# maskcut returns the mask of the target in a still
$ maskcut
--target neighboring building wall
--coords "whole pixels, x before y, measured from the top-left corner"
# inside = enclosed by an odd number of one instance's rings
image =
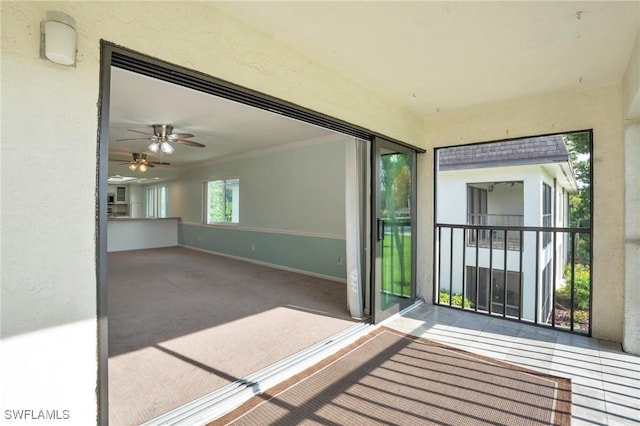
[[[438,221],[444,223],[467,224],[467,184],[472,183],[504,182],[509,181],[524,181],[524,185],[520,187],[524,192],[521,198],[515,198],[523,201],[524,205],[511,212],[521,211],[524,215],[524,226],[541,226],[541,181],[552,182],[544,175],[540,166],[529,165],[525,166],[512,166],[487,169],[469,169],[442,171],[438,176]],[[501,214],[507,211],[501,211],[489,200],[489,213]],[[487,198],[492,198],[490,193]]]
[[[474,169],[447,170],[439,172],[437,177],[438,193],[438,222],[452,224],[467,224],[467,185],[474,183],[482,183],[522,181],[524,185],[512,188],[503,184],[495,185],[493,191],[488,193],[488,214],[524,214],[524,226],[538,227],[542,226],[542,192],[543,183],[556,190],[556,195],[551,202],[559,202],[562,198],[562,188],[558,185],[554,185],[554,180],[542,165],[524,165]],[[536,245],[535,232],[526,232],[523,236],[523,247],[525,255],[520,267],[519,250],[508,250],[506,269],[510,271],[519,271],[522,267],[523,281],[523,318],[533,322],[535,314],[535,297],[536,257]],[[462,230],[454,231],[453,252],[448,231],[444,234],[441,242],[440,277],[440,287],[448,289],[450,285],[455,293],[462,293]],[[563,267],[563,252],[563,238],[556,238],[556,251],[550,246],[542,247],[542,234],[537,275],[541,282],[545,267],[553,268],[551,261],[554,257],[559,260],[555,268],[557,285],[562,285]],[[489,250],[485,248],[478,248],[478,267],[488,268],[490,263]],[[499,270],[504,270],[504,252],[496,248],[492,260],[492,268]],[[465,257],[465,266],[476,266],[476,257],[475,248],[467,247]],[[566,226],[561,215],[556,214],[555,226]],[[538,300],[542,303],[542,286],[538,285]],[[451,257],[453,261],[453,275],[451,275]]]
[[[425,128],[428,145],[442,147],[477,142],[590,129],[594,130],[594,146],[593,159],[594,165],[593,270],[593,336],[620,342],[622,338],[624,299],[624,238],[623,234],[624,218],[624,154],[621,87],[617,84],[599,87],[586,87],[580,90],[555,93],[531,98],[508,101],[438,114],[425,119]],[[433,193],[428,184],[428,177],[433,175],[433,160],[419,163],[422,168],[418,170],[419,184],[424,191],[429,190],[420,206],[428,212],[428,200],[433,198]],[[433,231],[421,230],[424,240],[432,241]],[[429,264],[420,266],[428,271],[433,265]],[[433,291],[428,288],[421,290],[428,294]],[[432,219],[431,213],[420,218]],[[418,247],[426,250],[426,242]]]
[[[419,146],[424,143],[421,120],[357,84],[216,11],[212,2],[169,2],[159,5],[145,2],[0,2],[2,41],[2,238],[2,332],[0,412],[9,409],[69,409],[71,419],[64,424],[88,425],[96,423],[97,403],[95,212],[96,138],[98,122],[100,39],[102,39],[254,89]],[[39,58],[39,27],[48,10],[63,10],[76,20],[78,32],[77,67],[65,67]]]

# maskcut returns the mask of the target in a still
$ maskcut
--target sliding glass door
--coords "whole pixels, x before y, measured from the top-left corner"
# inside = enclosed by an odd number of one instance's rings
[[[374,195],[373,224],[376,228],[373,233],[374,261],[374,289],[373,293],[374,303],[374,322],[379,322],[410,305],[414,302],[416,293],[415,272],[415,257],[416,249],[415,226],[416,151],[381,138],[375,138],[373,163],[374,177]]]

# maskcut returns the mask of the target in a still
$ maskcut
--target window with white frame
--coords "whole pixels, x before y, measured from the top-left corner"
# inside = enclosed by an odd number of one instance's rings
[[[218,179],[205,182],[205,223],[209,224],[230,223],[239,223],[239,178],[232,178],[230,179]]]
[[[552,189],[550,185],[543,183],[543,194],[542,227],[553,227],[552,204]],[[545,232],[543,235],[543,244],[546,245],[551,242],[552,236],[552,232]]]
[[[167,207],[168,202],[167,197],[167,186],[159,186],[155,187],[147,188],[145,196],[146,198],[146,217],[151,218],[162,218],[167,217],[168,208]]]

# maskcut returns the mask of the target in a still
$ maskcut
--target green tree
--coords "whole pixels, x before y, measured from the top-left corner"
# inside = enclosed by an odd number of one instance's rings
[[[208,198],[209,206],[208,210],[209,216],[208,223],[225,222],[225,215],[223,211],[224,205],[224,181],[220,180],[215,181],[208,182]]]
[[[590,270],[588,265],[576,264],[574,272],[575,272],[573,279],[574,283],[574,305],[577,309],[584,310],[589,310],[590,290]],[[567,283],[557,290],[557,294],[567,301],[571,301],[571,265],[569,264],[565,266],[565,277],[567,277]]]
[[[565,140],[573,167],[578,189],[577,193],[569,195],[569,226],[576,228],[590,228],[591,218],[591,140],[590,133],[586,132],[574,133],[566,135]],[[586,234],[576,235],[575,257],[577,263],[588,263],[590,258],[591,245],[590,236]]]
[[[411,167],[409,162],[410,156],[405,154],[397,153],[381,155],[381,190],[382,194],[381,205],[381,214],[391,221],[391,231],[397,250],[398,262],[400,270],[400,282],[401,286],[405,286],[407,271],[405,260],[405,243],[410,243],[410,239],[406,239],[401,231],[401,227],[397,226],[398,212],[408,208],[411,204]]]

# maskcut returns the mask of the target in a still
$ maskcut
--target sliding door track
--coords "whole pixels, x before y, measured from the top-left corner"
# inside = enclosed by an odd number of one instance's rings
[[[369,333],[375,327],[370,323],[359,323],[347,329],[276,363],[216,390],[193,401],[146,422],[142,426],[177,425],[202,425],[212,421],[227,413],[253,397],[266,391],[281,382],[310,367]]]

